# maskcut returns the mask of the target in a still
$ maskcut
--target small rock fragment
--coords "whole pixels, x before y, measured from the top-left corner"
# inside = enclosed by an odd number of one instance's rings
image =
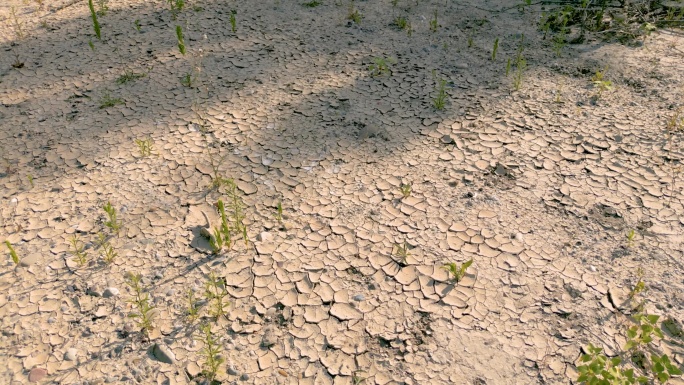
[[[170,349],[170,348],[165,345],[161,344],[155,344],[152,349],[152,353],[157,360],[164,363],[170,364],[174,364],[176,360],[175,355]]]

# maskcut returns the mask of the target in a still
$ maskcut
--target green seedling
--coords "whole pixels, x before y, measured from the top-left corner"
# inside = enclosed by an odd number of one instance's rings
[[[602,352],[602,348],[595,347],[590,343],[586,349],[587,353],[581,356],[580,360],[583,364],[576,367],[579,373],[577,382],[588,385],[622,385],[643,383],[647,382],[647,378],[643,376],[635,376],[634,369],[623,369],[619,366],[622,361],[620,357],[609,358]]]
[[[119,84],[125,84],[131,81],[137,80],[138,79],[143,78],[147,75],[144,73],[137,73],[130,71],[126,70],[123,74],[116,79],[116,83]]]
[[[613,88],[611,80],[605,80],[604,78],[605,72],[607,68],[602,71],[598,70],[592,77],[592,83],[597,91],[595,96],[598,98],[602,97],[603,92],[609,91]]]
[[[465,277],[468,267],[472,265],[473,261],[474,260],[470,259],[459,266],[457,263],[451,262],[446,264],[441,267],[448,272],[456,283],[458,283]]]
[[[118,256],[118,254],[113,247],[107,238],[103,233],[98,233],[98,237],[97,242],[99,246],[99,250],[101,258],[107,265],[111,265]]]
[[[191,73],[186,73],[181,79],[180,81],[182,85],[189,88],[192,87],[193,83],[193,77]]]
[[[137,18],[134,22],[135,29],[139,32],[141,32],[141,26],[139,18],[138,20]]]
[[[31,188],[34,188],[34,179],[32,175],[28,173],[27,178],[30,184]]]
[[[185,4],[184,0],[168,0],[168,1],[172,15],[173,20],[176,20],[178,15],[183,9],[185,5]]]
[[[219,199],[216,206],[221,218],[221,225],[213,228],[213,233],[209,240],[210,245],[213,254],[217,254],[221,252],[224,247],[231,248],[232,244],[232,237],[229,224],[227,218],[225,211],[225,207],[223,201]]]
[[[181,26],[177,25],[176,28],[177,43],[179,50],[182,55],[185,55],[186,51],[186,48],[184,42],[184,38],[182,28]]]
[[[316,0],[312,0],[312,1],[307,2],[303,4],[306,7],[313,8],[318,6],[322,4],[321,2]]]
[[[105,91],[105,92],[100,101],[100,105],[99,108],[102,109],[124,104],[124,103],[123,99],[119,98],[114,98],[110,95],[109,91]]]
[[[390,66],[396,62],[394,58],[386,58],[378,57],[373,59],[374,64],[370,65],[369,69],[371,73],[371,76],[375,77],[376,76],[380,76],[386,74],[391,74]]]
[[[403,198],[407,198],[411,195],[412,189],[412,185],[410,184],[403,184],[403,182],[400,186],[400,191],[402,195]]]
[[[89,40],[89,46],[93,52],[95,49],[95,47],[92,41],[93,40]]]
[[[395,244],[392,251],[392,255],[397,256],[399,259],[400,263],[406,265],[408,261],[408,257],[412,254],[409,251],[410,247],[408,243],[404,240],[403,244]]]
[[[499,38],[496,38],[493,46],[492,55],[492,61],[494,61],[496,60],[496,56],[499,45]]]
[[[122,221],[117,219],[117,214],[116,209],[110,204],[109,200],[106,205],[103,206],[103,209],[107,215],[107,219],[104,224],[113,232],[118,235],[120,230],[122,226]]]
[[[366,382],[367,378],[359,376],[360,371],[355,371],[352,376],[352,379],[353,385],[359,385],[365,382]]]
[[[630,229],[626,236],[627,237],[628,247],[633,247],[634,242],[636,234],[635,230],[634,229]]]
[[[437,94],[433,101],[433,106],[438,110],[444,110],[447,96],[446,89],[446,85],[447,81],[443,79],[439,79],[437,82]]]
[[[86,265],[88,261],[84,246],[79,237],[75,233],[70,239],[71,249],[70,253],[74,256],[73,260],[74,260],[80,268]]]
[[[356,24],[359,24],[363,16],[359,13],[358,8],[357,10],[354,6],[354,1],[352,0],[350,3],[349,10],[347,15],[347,19],[352,21]]]
[[[209,275],[208,280],[205,285],[205,295],[209,308],[209,315],[215,318],[216,321],[227,313],[227,308],[230,304],[230,302],[225,300],[228,295],[225,279],[219,277],[212,271]]]
[[[507,61],[506,67],[506,71],[505,73],[506,77],[508,77],[510,73],[511,67],[511,58],[508,58]]]
[[[406,30],[409,24],[407,18],[403,16],[399,16],[395,18],[394,23],[400,30]]]
[[[515,60],[516,70],[514,76],[513,86],[516,91],[520,90],[522,86],[523,82],[523,76],[527,65],[525,60],[522,54],[524,47],[524,35],[522,35],[517,52]]]
[[[202,374],[206,379],[209,384],[213,384],[220,366],[224,361],[221,355],[221,348],[220,341],[214,336],[209,323],[205,323],[200,328],[200,335],[198,339],[203,345],[200,353],[204,358],[204,362]]]
[[[137,146],[139,150],[140,156],[145,157],[150,156],[152,153],[152,149],[153,143],[152,139],[148,137],[148,138],[142,140],[138,139],[135,139],[135,143]]]
[[[95,33],[98,40],[101,40],[101,31],[99,23],[97,17],[97,13],[95,10],[94,3],[93,5],[93,0],[88,0],[88,5],[90,10],[93,27]]]
[[[242,234],[246,246],[248,245],[247,230],[246,225],[244,225],[244,220],[246,216],[244,213],[245,206],[237,191],[237,186],[233,179],[226,179],[225,184],[227,197],[226,209],[231,220],[231,227],[236,234]]]
[[[635,314],[634,319],[637,324],[629,328],[627,332],[627,341],[624,347],[624,350],[628,351],[641,348],[653,341],[655,336],[661,340],[664,336],[661,330],[657,325],[659,319],[658,315]]]
[[[473,36],[471,35],[469,35],[467,41],[467,47],[470,48],[473,46]]]
[[[198,318],[199,315],[200,305],[199,301],[196,299],[195,295],[194,290],[188,288],[187,297],[187,304],[186,315],[189,322],[191,323]]]
[[[277,221],[277,222],[282,224],[283,218],[283,212],[282,203],[279,201],[276,206],[276,210],[275,217]]]
[[[108,11],[109,10],[108,5],[108,0],[98,0],[97,3],[98,7],[97,14],[100,16],[104,16]]]
[[[4,242],[8,249],[12,260],[15,264],[16,265],[18,265],[20,261],[18,255],[11,244],[9,240],[5,240]]]
[[[433,18],[431,19],[429,23],[430,29],[433,33],[436,32],[439,26],[437,16],[437,11],[435,11],[434,14]]]
[[[149,333],[153,328],[154,306],[149,305],[149,297],[148,293],[144,291],[141,285],[142,279],[141,274],[129,273],[127,275],[127,285],[134,291],[134,297],[127,302],[132,303],[137,311],[129,314],[129,318],[134,318],[142,332],[147,337],[149,337]]]
[[[233,33],[236,33],[236,10],[231,10],[230,14],[229,21],[231,25],[231,29]]]

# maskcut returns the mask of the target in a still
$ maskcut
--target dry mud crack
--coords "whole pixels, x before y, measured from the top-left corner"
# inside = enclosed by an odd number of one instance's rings
[[[612,354],[624,343],[625,317],[639,268],[645,272],[647,312],[684,322],[684,183],[678,168],[684,155],[666,136],[667,121],[683,103],[684,41],[680,35],[659,29],[640,48],[595,40],[565,47],[559,59],[536,27],[539,11],[493,13],[472,6],[514,6],[517,2],[433,1],[357,1],[360,23],[348,21],[349,3],[324,0],[317,8],[286,0],[237,2],[193,1],[174,20],[167,3],[132,0],[109,2],[109,10],[99,17],[103,40],[94,38],[87,2],[47,1],[44,8],[14,0],[0,6],[0,241],[8,240],[22,260],[17,267],[8,257],[0,272],[0,383],[119,384],[184,384],[202,381],[205,359],[197,336],[200,323],[210,321],[224,360],[215,379],[224,384],[568,384],[575,377],[580,348],[593,341]],[[215,176],[234,179],[244,207],[247,242],[238,234],[231,248],[213,256],[206,234],[221,221],[215,203],[228,199],[223,189],[209,188]],[[144,337],[134,318],[127,273],[139,273],[153,309],[153,329]],[[210,273],[227,292],[228,313],[213,321],[205,291]],[[505,61],[515,57],[523,32],[527,64],[521,89],[513,92]],[[605,68],[615,87],[597,99],[590,75]],[[97,233],[106,234],[117,255],[111,264],[103,264]],[[455,282],[442,266],[474,260],[461,281]],[[122,228],[117,236],[105,226],[107,201],[116,209]],[[75,263],[69,239],[77,234],[87,254],[85,267]],[[370,76],[376,58],[391,58],[388,73]],[[400,15],[412,20],[411,36],[391,24]],[[188,320],[188,290],[196,296],[197,320]],[[680,367],[684,361],[681,345],[664,346]],[[445,109],[434,109],[440,81],[444,78]],[[187,55],[177,49],[176,25],[183,27]],[[9,10],[14,6],[24,35],[19,39]],[[142,156],[135,141],[151,143],[151,156]],[[145,75],[121,84],[116,80],[126,73]],[[498,57],[492,61],[492,43],[499,38]],[[440,25],[432,32],[430,21],[436,11]],[[236,31],[231,31],[230,14],[235,9]]]

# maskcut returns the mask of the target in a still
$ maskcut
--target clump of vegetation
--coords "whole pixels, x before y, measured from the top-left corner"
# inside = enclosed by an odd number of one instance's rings
[[[184,0],[167,0],[171,11],[173,20],[176,20],[178,15],[181,13],[184,8],[185,4]]]
[[[232,244],[232,237],[229,224],[227,218],[225,211],[225,207],[223,202],[220,198],[216,204],[219,214],[221,218],[221,225],[213,228],[213,233],[209,240],[212,251],[215,255],[222,251],[224,247],[230,248]]]
[[[107,215],[107,219],[104,224],[113,232],[118,235],[120,230],[122,226],[122,221],[117,218],[117,214],[116,209],[110,204],[109,200],[106,205],[103,206],[103,209]]]
[[[219,277],[212,271],[209,276],[205,286],[205,297],[207,300],[209,308],[209,314],[217,320],[228,312],[226,308],[231,304],[225,299],[228,295],[225,279]]]
[[[233,33],[236,33],[236,10],[231,10],[229,20],[231,27],[231,29]]]
[[[492,53],[492,61],[495,61],[496,59],[496,55],[498,50],[499,44],[499,38],[496,38],[494,42]]]
[[[397,16],[394,21],[394,25],[400,29],[401,30],[405,30],[409,26],[409,22],[407,18],[403,16]]]
[[[347,19],[350,20],[356,24],[359,24],[363,16],[359,13],[358,8],[357,10],[354,6],[354,2],[355,1],[351,0],[348,13],[347,15]]]
[[[203,372],[202,373],[209,384],[213,384],[220,366],[225,361],[221,356],[221,346],[218,339],[214,335],[211,329],[211,325],[207,323],[201,326],[199,340],[203,345],[202,349],[200,353],[204,358]]]
[[[458,264],[454,262],[451,262],[443,265],[442,268],[447,271],[455,282],[458,283],[465,277],[468,267],[472,266],[473,260],[471,259],[462,264]]]
[[[114,249],[112,245],[107,238],[103,233],[98,233],[98,238],[97,242],[100,250],[100,255],[103,261],[108,265],[112,264],[117,257],[118,257],[118,253]]]
[[[437,11],[435,11],[433,17],[430,21],[429,23],[430,29],[433,33],[436,32],[439,26],[437,16]]]
[[[186,48],[184,42],[184,38],[182,28],[181,26],[177,25],[176,27],[176,31],[177,43],[179,50],[182,55],[185,55],[186,51]]]
[[[73,255],[73,259],[80,268],[86,265],[88,261],[87,256],[88,255],[86,251],[83,243],[78,236],[79,235],[74,234],[70,239],[71,251],[69,252]]]
[[[134,22],[134,24],[136,31],[141,32],[141,26],[139,18],[138,20],[137,18]]]
[[[129,302],[134,306],[137,311],[129,314],[129,317],[135,319],[143,334],[147,337],[149,337],[149,333],[153,328],[153,319],[155,307],[149,304],[149,294],[142,289],[142,277],[140,274],[128,273],[126,279],[127,285],[133,290],[134,296]]]
[[[97,13],[94,6],[93,1],[94,0],[88,0],[88,4],[91,15],[92,22],[94,31],[98,40],[101,40],[101,31],[99,23],[97,17]]]
[[[100,101],[100,105],[99,108],[102,109],[124,104],[124,100],[120,98],[116,98],[112,97],[109,91],[105,91],[105,92]]]
[[[18,265],[20,261],[18,255],[15,250],[11,244],[9,240],[5,240],[4,242],[8,249],[10,254],[10,256],[15,265]]]
[[[322,4],[320,1],[316,0],[312,0],[303,4],[306,7],[313,8],[318,6]]]
[[[400,191],[402,195],[403,198],[408,198],[411,194],[412,190],[412,186],[409,182],[409,184],[404,184],[403,182],[400,186]]]
[[[522,35],[517,52],[515,60],[516,71],[515,69],[513,84],[516,91],[520,90],[522,86],[523,82],[524,71],[525,71],[527,64],[522,54],[524,47],[524,35]]]
[[[404,240],[403,244],[395,244],[392,251],[392,255],[393,255],[399,258],[399,262],[403,265],[406,265],[408,262],[408,258],[411,254],[409,250],[410,250],[410,245],[405,241]]]
[[[199,316],[200,304],[196,297],[193,289],[188,289],[187,296],[187,305],[186,314],[188,321],[192,323]]]
[[[443,79],[437,79],[437,94],[433,100],[433,106],[438,110],[442,110],[445,108],[446,98],[447,100],[446,85],[447,81]]]
[[[371,71],[371,76],[375,77],[376,76],[380,76],[386,74],[391,74],[390,66],[396,63],[396,59],[390,58],[378,57],[373,59],[373,63],[369,67],[370,73]]]
[[[125,84],[131,81],[137,80],[138,79],[143,78],[147,75],[144,73],[137,73],[130,71],[126,70],[123,74],[116,79],[116,83],[119,84]]]
[[[613,86],[611,81],[604,79],[606,68],[602,71],[598,69],[592,77],[592,83],[594,87],[597,92],[595,95],[596,99],[600,98],[604,92],[612,90]]]
[[[153,143],[152,139],[148,137],[149,138],[143,139],[135,139],[135,143],[137,146],[139,150],[140,156],[144,157],[151,156],[153,147]]]
[[[283,212],[282,203],[283,202],[279,201],[276,206],[276,209],[275,218],[279,224],[282,224],[283,220]]]

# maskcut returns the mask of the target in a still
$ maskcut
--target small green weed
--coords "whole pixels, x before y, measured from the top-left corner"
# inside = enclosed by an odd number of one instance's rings
[[[226,193],[228,197],[226,208],[232,221],[232,229],[238,234],[242,234],[245,245],[248,245],[247,230],[246,225],[244,225],[244,220],[246,216],[244,213],[245,206],[237,191],[237,186],[232,179],[228,179],[225,184],[226,188]]]
[[[139,32],[141,32],[141,26],[139,18],[138,20],[137,18],[134,22],[135,29]]]
[[[98,40],[101,40],[101,30],[97,17],[97,13],[94,7],[93,0],[88,0],[88,4],[91,15],[92,22],[94,31]]]
[[[392,255],[393,255],[399,258],[399,262],[404,265],[406,265],[408,261],[407,260],[408,258],[411,254],[409,250],[410,250],[410,245],[405,241],[404,240],[403,244],[395,244],[392,251]]]
[[[70,253],[73,255],[73,259],[80,268],[86,265],[88,261],[87,256],[88,255],[86,251],[83,243],[78,236],[79,235],[74,234],[70,239],[71,249]]]
[[[437,11],[435,11],[434,14],[433,18],[431,19],[429,23],[430,31],[434,33],[436,32],[439,26],[437,16]]]
[[[615,385],[622,385],[644,383],[647,379],[642,376],[635,376],[634,369],[623,369],[619,366],[623,360],[619,357],[614,357],[610,359],[602,352],[602,348],[596,347],[590,343],[586,349],[587,353],[581,356],[580,361],[585,364],[577,367],[579,374],[577,381],[580,383],[590,385],[598,384]]]
[[[601,97],[604,92],[612,90],[613,88],[612,81],[604,79],[605,71],[606,73],[607,68],[602,71],[598,70],[592,77],[592,83],[594,87],[597,92],[595,96],[597,99]]]
[[[95,49],[95,47],[92,41],[93,40],[89,40],[89,46],[93,52]]]
[[[185,6],[185,4],[184,0],[168,0],[168,1],[172,15],[173,20],[176,20],[178,15],[181,13]]]
[[[180,80],[182,85],[189,88],[192,87],[193,83],[193,77],[191,73],[186,73]]]
[[[276,219],[278,223],[282,224],[283,218],[283,212],[282,203],[279,201],[276,206],[276,208],[275,219]]]
[[[212,236],[209,240],[212,251],[215,255],[222,251],[224,247],[231,248],[232,243],[231,239],[232,239],[230,228],[225,211],[225,206],[223,201],[219,199],[216,205],[218,211],[221,218],[221,223],[220,227],[214,227]]]
[[[369,69],[371,73],[371,76],[375,77],[376,76],[380,76],[386,74],[391,74],[390,66],[396,63],[396,60],[392,58],[386,58],[378,57],[373,59],[374,64],[370,65]]]
[[[131,81],[132,81],[143,78],[147,75],[144,73],[137,73],[130,71],[126,70],[121,76],[116,79],[116,83],[119,84],[125,84]]]
[[[200,304],[198,300],[196,299],[195,294],[193,289],[188,289],[187,296],[186,295],[187,301],[187,305],[186,314],[187,318],[190,323],[194,322],[199,316]]]
[[[640,267],[639,266],[636,273],[637,277],[637,281],[633,288],[631,289],[629,293],[629,297],[630,299],[634,299],[635,297],[643,292],[647,289],[645,283],[643,279],[644,274],[644,270]]]
[[[433,106],[438,110],[442,110],[445,108],[446,98],[447,100],[446,85],[447,81],[443,79],[437,79],[437,94],[433,101]]]
[[[391,0],[391,3],[393,7],[396,7],[398,4],[398,0]]]
[[[109,10],[108,5],[108,1],[110,0],[97,0],[97,4],[98,8],[97,12],[98,16],[104,16]]]
[[[120,105],[124,104],[124,100],[120,98],[116,98],[112,97],[109,91],[105,91],[105,92],[100,101],[100,106],[98,108],[103,109],[116,106],[116,105]]]
[[[218,277],[213,271],[208,275],[208,280],[205,285],[205,297],[207,300],[209,308],[209,314],[217,320],[228,312],[226,308],[231,304],[225,299],[228,295],[225,279]]]
[[[632,246],[633,248],[635,237],[636,237],[636,233],[634,229],[630,229],[626,236],[627,240],[627,246],[631,248]]]
[[[184,38],[182,28],[179,24],[178,26],[177,24],[176,29],[177,45],[181,54],[184,55],[186,54],[186,48],[184,42]]]
[[[9,240],[5,240],[4,242],[8,249],[12,260],[15,264],[16,265],[18,265],[20,261],[18,255],[15,250],[11,244]]]
[[[499,45],[499,38],[496,38],[494,42],[492,53],[492,61],[494,61],[496,60],[496,56]]]
[[[107,215],[107,219],[104,224],[113,232],[118,235],[120,230],[122,227],[122,221],[117,219],[117,214],[116,209],[110,204],[109,200],[106,205],[103,206],[103,209]]]
[[[111,244],[107,238],[103,233],[98,233],[98,237],[97,241],[100,251],[100,255],[103,261],[108,265],[112,264],[117,257],[118,257],[118,253],[116,252]]]
[[[364,17],[359,12],[354,6],[354,1],[352,0],[350,3],[347,19],[353,21],[355,24],[359,24],[361,20]]]
[[[506,67],[506,71],[505,73],[506,77],[508,77],[510,73],[511,67],[511,58],[508,58],[507,61]]]
[[[322,4],[321,2],[316,0],[312,0],[312,1],[307,2],[303,4],[306,7],[313,8],[318,6]]]
[[[403,182],[400,186],[400,191],[402,195],[403,198],[407,198],[411,195],[412,189],[412,185],[410,184],[403,184]]]
[[[141,284],[142,280],[142,276],[140,274],[128,273],[126,278],[127,284],[134,292],[134,297],[130,300],[128,302],[133,304],[137,311],[129,314],[129,317],[135,319],[143,334],[147,337],[149,337],[149,333],[153,328],[154,306],[149,305],[149,296],[143,289]]]
[[[204,358],[205,362],[204,362],[202,374],[203,374],[209,384],[213,384],[220,366],[225,361],[221,356],[221,348],[220,341],[214,336],[209,323],[205,323],[200,328],[200,335],[198,339],[203,345],[200,353]]]
[[[146,157],[152,155],[153,143],[152,139],[148,137],[149,138],[143,139],[135,139],[135,144],[137,145],[141,157]]]
[[[27,178],[30,184],[31,188],[34,188],[34,179],[32,175],[31,174],[27,174]]]
[[[452,262],[446,264],[441,267],[448,272],[456,283],[460,282],[466,274],[467,269],[473,264],[473,260],[471,259],[460,265],[456,263]]]
[[[468,36],[467,41],[467,47],[470,48],[473,46],[473,38],[472,34]]]
[[[359,376],[360,371],[355,371],[352,376],[352,381],[353,385],[359,385],[365,382],[366,382],[367,378]]]
[[[236,10],[231,10],[229,20],[231,27],[231,29],[233,33],[236,33]]]
[[[516,58],[515,60],[516,70],[514,74],[514,83],[513,81],[514,89],[517,91],[521,89],[523,82],[524,71],[525,71],[527,64],[522,54],[524,47],[524,35],[522,35],[517,52]]]
[[[407,18],[403,16],[397,16],[394,21],[394,25],[398,27],[400,30],[404,30],[408,28],[409,23]]]

